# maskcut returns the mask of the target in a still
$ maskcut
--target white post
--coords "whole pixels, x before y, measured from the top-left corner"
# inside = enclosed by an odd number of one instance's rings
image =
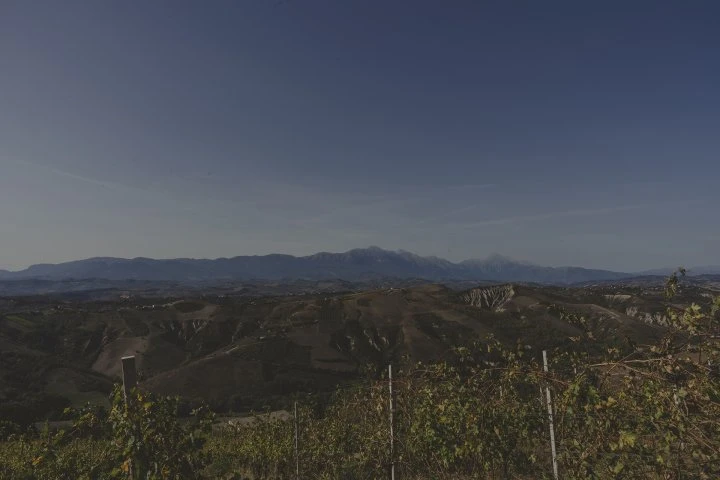
[[[294,436],[295,434],[294,441],[295,459],[296,467],[296,480],[299,480],[300,477],[299,472],[299,421],[298,417],[297,400],[294,403],[294,423],[295,431]]]
[[[555,480],[558,480],[558,470],[556,454],[556,450],[554,428],[553,409],[550,389],[548,383],[546,386],[546,400],[549,419],[549,428],[552,458],[553,472]],[[544,372],[548,372],[547,350],[543,350],[543,354]]]
[[[389,390],[389,412],[390,434],[390,455],[391,477],[390,475],[391,480],[395,480],[395,472],[394,449],[394,401],[393,394],[392,371],[392,366],[390,363],[388,366]]]

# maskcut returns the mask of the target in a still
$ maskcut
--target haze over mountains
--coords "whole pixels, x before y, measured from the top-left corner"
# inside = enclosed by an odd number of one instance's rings
[[[437,257],[424,257],[405,251],[389,251],[374,246],[340,253],[323,252],[303,257],[280,254],[213,259],[169,259],[161,260],[146,258],[129,259],[101,257],[55,264],[38,264],[17,272],[0,270],[0,280],[16,280],[37,279],[52,280],[87,279],[193,282],[211,281],[303,279],[340,279],[354,281],[386,277],[423,279],[437,281],[452,279],[457,280],[478,280],[532,282],[548,284],[570,284],[584,282],[615,280],[643,275],[658,275],[670,273],[671,268],[639,273],[631,273],[575,267],[545,267],[496,255],[480,260],[468,260],[456,263]],[[720,267],[697,267],[688,273],[706,274],[720,273]]]

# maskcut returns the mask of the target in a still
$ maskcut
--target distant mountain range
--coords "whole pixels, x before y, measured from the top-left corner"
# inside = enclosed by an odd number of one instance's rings
[[[452,280],[475,280],[528,282],[564,285],[586,282],[618,280],[643,275],[662,275],[670,273],[672,269],[630,273],[574,267],[545,267],[496,255],[480,260],[468,260],[456,263],[437,257],[425,257],[404,251],[389,251],[374,246],[340,253],[323,252],[303,257],[279,254],[213,259],[171,259],[161,260],[146,258],[129,259],[101,257],[55,264],[37,264],[16,273],[0,269],[0,280],[21,280],[34,279],[53,280],[86,279],[192,282],[303,279],[313,280],[326,279],[341,279],[351,281],[362,281],[385,277],[400,278],[415,278],[435,281]],[[720,273],[720,267],[699,267],[688,270],[690,274],[707,274]]]

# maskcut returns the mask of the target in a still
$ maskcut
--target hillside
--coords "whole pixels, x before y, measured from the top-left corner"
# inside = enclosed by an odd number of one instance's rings
[[[571,347],[570,339],[582,332],[563,311],[583,315],[591,321],[596,341],[587,349],[650,343],[661,336],[663,319],[662,288],[656,287],[599,286],[580,288],[546,287],[511,284],[484,286],[458,291],[439,285],[426,284],[405,288],[387,288],[369,291],[278,296],[199,295],[187,297],[142,298],[126,297],[102,301],[44,297],[17,297],[0,299],[0,413],[27,421],[44,417],[70,404],[104,400],[119,372],[119,358],[125,355],[137,355],[142,387],[155,392],[205,400],[219,410],[244,411],[280,402],[290,392],[318,392],[380,372],[389,361],[401,363],[442,359],[452,348],[492,335],[508,345],[525,344],[535,350],[555,346]],[[688,287],[678,301],[707,303],[710,292],[702,287]]]

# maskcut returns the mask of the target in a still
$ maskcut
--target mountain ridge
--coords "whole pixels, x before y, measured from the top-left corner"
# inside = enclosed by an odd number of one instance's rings
[[[19,271],[0,270],[0,280],[46,279],[50,280],[83,279],[91,278],[113,280],[172,281],[184,282],[263,279],[273,280],[286,278],[364,280],[386,276],[401,278],[419,278],[436,281],[450,279],[467,280],[515,281],[567,285],[580,282],[618,280],[643,274],[571,266],[557,267],[543,266],[497,254],[493,254],[483,259],[472,259],[454,262],[435,256],[421,256],[405,250],[388,250],[375,246],[358,248],[339,253],[321,252],[305,256],[282,254],[254,255],[203,259],[181,258],[169,259],[102,257],[94,257],[55,264],[46,263],[36,264]],[[710,273],[713,267],[697,267],[689,272]]]

